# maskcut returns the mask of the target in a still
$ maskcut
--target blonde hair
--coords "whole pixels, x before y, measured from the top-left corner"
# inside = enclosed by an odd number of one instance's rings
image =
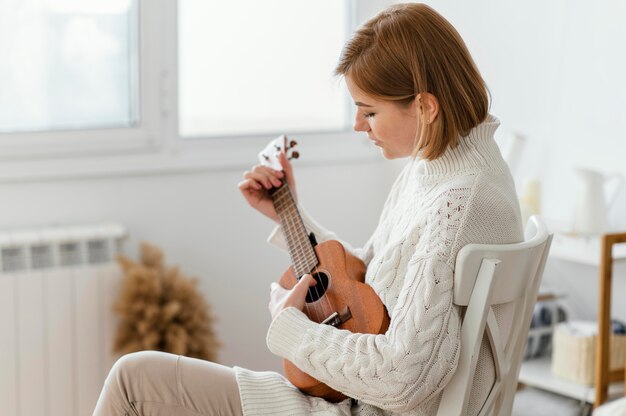
[[[335,75],[347,76],[365,93],[377,99],[395,102],[406,107],[421,93],[427,92],[435,96],[439,103],[439,115],[430,123],[421,123],[422,127],[417,133],[415,149],[412,155],[431,160],[442,155],[449,146],[456,147],[458,135],[466,136],[470,130],[486,119],[489,105],[489,92],[465,44],[457,31],[447,20],[427,5],[415,3],[394,5],[382,11],[359,28],[343,48],[339,62],[335,70]]]

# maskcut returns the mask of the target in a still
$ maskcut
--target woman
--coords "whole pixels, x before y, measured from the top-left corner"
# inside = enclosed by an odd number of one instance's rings
[[[513,180],[492,136],[500,123],[488,113],[488,90],[459,34],[444,18],[423,4],[399,4],[388,8],[360,27],[344,49],[335,73],[344,77],[357,109],[354,129],[366,133],[387,159],[410,158],[391,189],[376,229],[363,249],[349,249],[367,264],[366,282],[374,288],[389,312],[391,323],[385,335],[358,334],[311,322],[302,311],[304,298],[313,278],[304,278],[290,291],[273,284],[270,305],[272,320],[266,340],[270,351],[293,362],[301,369],[351,398],[336,404],[302,394],[278,373],[226,367],[161,353],[140,353],[121,358],[110,373],[95,414],[120,415],[130,414],[339,415],[436,414],[442,390],[455,370],[459,354],[460,311],[452,302],[452,286],[456,254],[467,243],[506,244],[523,240],[522,226]],[[282,172],[258,165],[245,174],[239,188],[250,205],[276,222],[277,218],[267,192],[283,177],[296,190],[290,163],[281,154]],[[468,413],[477,415],[494,381],[494,367],[488,342],[483,342]],[[337,238],[303,213],[305,225],[321,241]],[[498,312],[498,319],[512,318],[505,304]],[[281,235],[276,229],[270,240],[280,245]]]

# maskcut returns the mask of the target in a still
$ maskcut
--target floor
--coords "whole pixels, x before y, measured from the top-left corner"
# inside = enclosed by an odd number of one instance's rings
[[[587,416],[589,409],[583,406],[576,400],[533,388],[528,387],[517,391],[514,402],[512,416]]]

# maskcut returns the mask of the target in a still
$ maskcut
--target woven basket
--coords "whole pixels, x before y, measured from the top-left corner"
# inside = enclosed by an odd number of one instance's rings
[[[578,334],[573,334],[569,331],[561,324],[556,327],[553,342],[552,365],[552,373],[556,376],[577,383],[587,385],[593,385],[594,381],[594,361],[595,355],[596,335],[582,336]],[[624,367],[626,362],[626,335],[611,335],[610,341],[609,365],[611,370],[617,370]]]

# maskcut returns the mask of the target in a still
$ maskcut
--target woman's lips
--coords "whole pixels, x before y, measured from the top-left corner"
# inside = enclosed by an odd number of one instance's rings
[[[374,145],[379,146],[381,145],[381,142],[378,140],[368,135],[368,139],[373,142]]]

